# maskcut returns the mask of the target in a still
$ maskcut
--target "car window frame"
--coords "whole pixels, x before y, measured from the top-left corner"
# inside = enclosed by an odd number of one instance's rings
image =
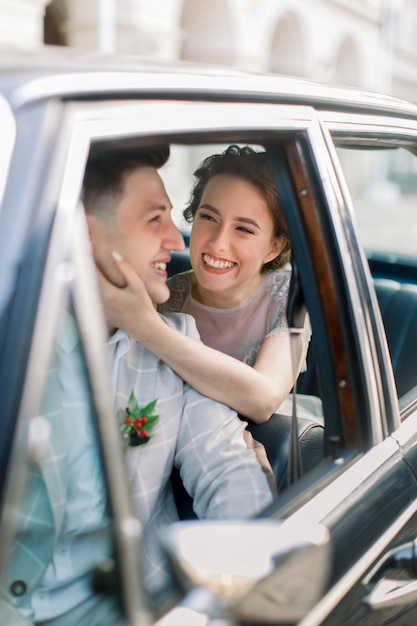
[[[12,109],[7,101],[0,92],[0,122],[2,141],[0,151],[0,212],[4,190],[7,180],[12,155],[15,143],[17,130],[16,125],[16,121]]]
[[[398,408],[393,399],[393,376],[388,365],[386,371],[389,393],[381,398],[381,381],[375,353],[375,340],[372,327],[367,324],[368,311],[373,305],[372,296],[368,297],[369,285],[364,276],[366,269],[362,252],[351,230],[347,212],[346,188],[341,187],[334,161],[328,154],[333,144],[317,110],[307,106],[264,103],[232,103],[150,99],[127,102],[85,103],[81,112],[80,104],[72,104],[78,108],[80,130],[88,128],[91,143],[102,142],[120,147],[130,136],[143,145],[161,142],[165,143],[198,142],[203,136],[206,142],[250,142],[269,145],[275,135],[278,142],[284,132],[301,137],[304,133],[306,148],[300,158],[300,166],[308,159],[311,165],[308,174],[315,188],[317,204],[323,212],[321,218],[337,239],[336,251],[340,251],[338,266],[343,287],[335,280],[332,284],[350,311],[349,322],[352,326],[344,330],[344,345],[350,360],[349,375],[355,379],[354,385],[344,379],[336,384],[338,396],[355,393],[356,397],[348,403],[343,418],[350,423],[342,436],[340,432],[330,436],[339,438],[342,447],[364,450],[381,441],[399,425]],[[342,257],[352,255],[352,246],[356,257],[356,266],[353,272],[341,262]],[[355,354],[350,348],[348,336],[358,337]],[[359,414],[368,416],[368,420],[358,419]],[[361,381],[365,378],[365,394]],[[333,266],[337,265],[333,257]]]

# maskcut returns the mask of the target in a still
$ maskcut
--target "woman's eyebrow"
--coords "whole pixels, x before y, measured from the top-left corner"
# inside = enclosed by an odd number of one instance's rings
[[[258,223],[254,220],[250,218],[246,217],[241,217],[237,216],[239,217],[234,218],[236,222],[240,222],[244,223],[249,224],[260,230],[260,227]],[[204,203],[197,208],[202,209],[204,209],[212,211],[212,212],[221,217],[221,215],[220,211],[211,205],[207,203]]]
[[[244,217],[237,217],[236,216],[235,221],[241,222],[252,225],[256,228],[260,230],[260,227],[258,223],[254,220],[250,218]]]
[[[199,205],[198,209],[207,209],[211,211],[220,216],[220,211],[213,206],[207,203],[206,203]]]

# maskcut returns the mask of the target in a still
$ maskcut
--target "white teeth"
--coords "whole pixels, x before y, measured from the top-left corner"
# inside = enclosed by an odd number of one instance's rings
[[[203,258],[204,262],[210,267],[217,269],[224,269],[233,267],[235,265],[233,262],[221,261],[217,261],[213,259],[208,255],[204,253]]]
[[[153,263],[153,267],[155,267],[155,269],[166,270],[166,263],[162,262],[156,262],[158,263]]]

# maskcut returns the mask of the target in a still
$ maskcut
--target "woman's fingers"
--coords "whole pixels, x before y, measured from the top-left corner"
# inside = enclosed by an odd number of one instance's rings
[[[110,327],[121,329],[138,341],[146,341],[146,332],[150,332],[154,327],[154,323],[160,323],[160,318],[144,283],[128,261],[124,259],[117,252],[113,252],[112,256],[117,267],[124,279],[126,286],[122,287],[115,285],[97,268],[99,283],[107,322]]]
[[[245,429],[243,432],[246,444],[249,449],[254,449],[255,453],[264,473],[265,473],[273,495],[277,495],[277,490],[275,478],[271,465],[267,456],[266,450],[263,444],[256,440],[249,431]]]
[[[128,261],[123,258],[117,251],[112,251],[112,255],[115,262],[119,270],[123,276],[128,286],[140,288],[144,288],[142,282]]]
[[[127,286],[124,290],[127,294],[131,295],[131,304],[138,306],[148,304],[154,308],[146,288],[141,278],[132,267],[130,263],[117,252],[113,250],[112,255],[118,268],[126,282]]]

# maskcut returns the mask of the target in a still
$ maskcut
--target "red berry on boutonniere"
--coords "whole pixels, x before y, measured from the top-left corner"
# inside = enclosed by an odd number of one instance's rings
[[[159,420],[159,415],[154,411],[157,400],[154,400],[142,408],[140,408],[133,392],[130,394],[128,406],[124,409],[119,410],[119,417],[123,439],[123,443],[125,447],[131,446],[132,447],[143,445],[149,441],[154,435],[153,429]],[[142,427],[146,425],[146,429]]]

